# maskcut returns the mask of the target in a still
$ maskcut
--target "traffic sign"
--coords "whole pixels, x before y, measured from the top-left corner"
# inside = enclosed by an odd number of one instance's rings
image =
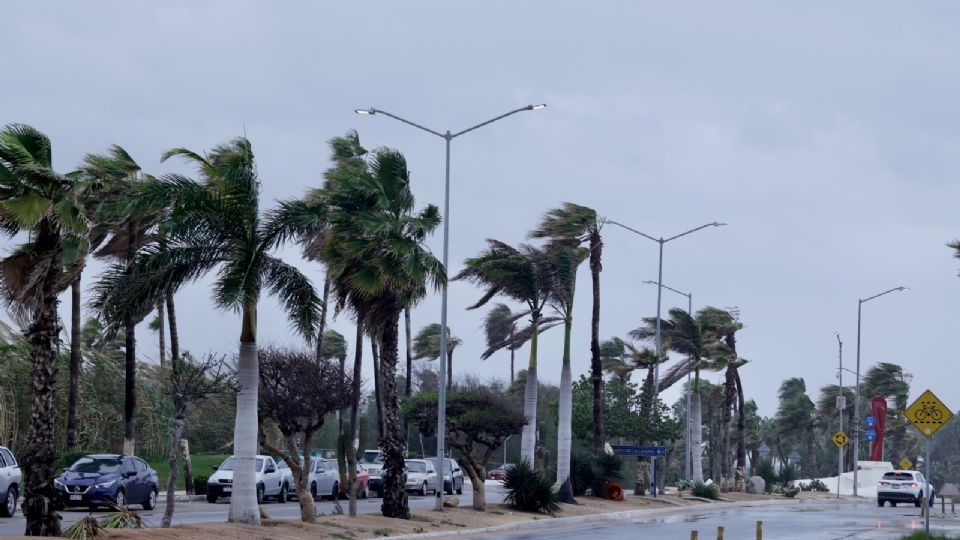
[[[912,461],[909,458],[905,457],[900,460],[899,464],[901,469],[903,470],[907,470],[912,469],[913,465]]]
[[[843,431],[838,431],[831,439],[838,448],[843,448],[849,442],[849,438]]]
[[[869,430],[865,432],[865,439],[868,441],[873,441],[875,440],[877,435],[875,431],[873,430]]]
[[[949,408],[933,394],[930,390],[927,390],[905,410],[905,417],[919,430],[921,434],[928,438],[932,438],[935,433],[952,418],[953,414]]]
[[[864,418],[866,426],[871,428],[875,427],[876,423],[876,417],[871,415]]]
[[[612,445],[615,454],[623,456],[652,457],[665,457],[667,453],[666,447],[660,446],[639,446],[617,445]]]

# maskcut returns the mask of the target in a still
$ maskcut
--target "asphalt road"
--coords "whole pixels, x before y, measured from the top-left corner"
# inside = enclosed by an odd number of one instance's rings
[[[878,508],[874,502],[832,504],[823,502],[809,503],[787,502],[783,504],[723,509],[712,511],[701,509],[691,512],[589,525],[496,535],[480,535],[466,538],[498,540],[578,539],[589,538],[632,539],[686,539],[691,537],[691,531],[697,530],[700,539],[707,540],[716,538],[718,526],[724,526],[724,537],[730,539],[755,539],[756,521],[763,521],[763,539],[794,540],[861,539],[865,540],[898,539],[904,534],[923,529],[923,522],[919,515],[919,509],[905,506]],[[931,531],[949,532],[956,534],[960,529],[960,520],[942,520],[932,517],[938,515],[939,506],[931,516]]]
[[[226,521],[229,507],[229,498],[213,504],[205,502],[177,502],[173,520],[175,525]],[[268,515],[275,519],[290,519],[295,520],[300,518],[299,504],[295,501],[282,504],[268,501],[263,506]],[[15,536],[24,534],[25,524],[19,508],[14,518],[0,518],[0,536]],[[142,512],[135,504],[132,509],[139,511],[147,526],[159,526],[163,513],[165,503],[161,502],[155,510]],[[64,529],[89,514],[88,510],[81,508],[62,510],[62,525]],[[425,497],[409,494],[411,509],[432,509],[436,499],[432,494]],[[359,499],[359,513],[372,513],[380,510],[381,499],[380,498]],[[486,486],[486,498],[488,502],[502,502],[502,490],[498,484],[488,482]],[[326,515],[334,513],[334,502],[327,500],[316,501],[317,515]],[[459,495],[461,506],[468,506],[472,504],[472,491],[468,482],[464,487],[463,494]],[[346,513],[349,502],[344,500],[339,502]],[[93,514],[98,518],[109,514],[106,512],[98,512]]]

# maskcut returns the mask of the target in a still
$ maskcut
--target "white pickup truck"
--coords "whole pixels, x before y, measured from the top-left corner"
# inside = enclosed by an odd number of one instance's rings
[[[22,483],[22,474],[19,466],[11,451],[7,447],[0,446],[0,517],[11,517],[16,513],[17,502]]]

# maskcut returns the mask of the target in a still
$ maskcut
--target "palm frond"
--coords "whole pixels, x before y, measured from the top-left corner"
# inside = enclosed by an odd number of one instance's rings
[[[319,324],[322,299],[317,293],[310,280],[295,267],[271,256],[264,256],[261,263],[263,275],[262,281],[265,287],[278,298],[282,307],[288,314],[292,326],[309,342],[316,336],[316,328]]]

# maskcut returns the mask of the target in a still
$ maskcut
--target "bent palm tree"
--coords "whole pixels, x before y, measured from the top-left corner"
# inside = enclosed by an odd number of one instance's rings
[[[257,446],[257,396],[259,377],[256,339],[258,302],[263,291],[276,296],[295,329],[309,341],[314,337],[321,301],[309,280],[298,269],[269,254],[280,244],[318,226],[324,217],[324,207],[300,202],[282,203],[277,209],[262,215],[259,206],[259,185],[251,146],[248,140],[239,138],[216,147],[205,156],[180,148],[166,152],[162,158],[181,157],[198,168],[201,182],[174,174],[146,182],[138,192],[134,209],[173,206],[166,246],[162,249],[147,247],[136,257],[130,272],[115,272],[97,288],[96,308],[110,321],[122,320],[127,316],[147,313],[167,291],[197,279],[214,270],[218,271],[213,286],[215,306],[241,313],[241,326],[237,375],[239,386],[234,437],[234,451],[237,465],[228,520],[257,525],[260,519],[255,493],[254,462]]]
[[[524,244],[517,248],[496,240],[488,239],[488,248],[478,256],[465,261],[465,268],[454,279],[465,279],[486,289],[484,295],[468,309],[475,309],[484,305],[498,294],[527,305],[527,309],[514,315],[514,320],[529,316],[530,325],[516,334],[513,343],[521,343],[530,339],[530,358],[525,380],[524,414],[528,421],[523,430],[521,441],[521,458],[533,464],[535,451],[538,383],[537,376],[537,347],[539,334],[552,326],[545,326],[560,319],[554,318],[544,318],[542,312],[553,291],[553,273],[549,256],[545,250]]]
[[[413,360],[425,359],[434,360],[440,358],[440,325],[436,323],[432,323],[422,328],[413,341]],[[452,366],[452,359],[455,348],[462,343],[461,339],[453,336],[449,327],[447,327],[447,374],[448,378],[447,383],[448,388],[452,387],[453,383]]]
[[[498,350],[504,346],[510,350],[510,384],[513,385],[515,378],[515,355],[516,347],[512,345],[513,339],[517,331],[516,322],[509,307],[499,302],[487,315],[484,322],[484,329],[488,351],[492,350]],[[502,345],[507,342],[511,345]]]
[[[414,214],[415,203],[405,159],[398,151],[380,148],[373,157],[368,170],[327,177],[325,184],[326,200],[330,209],[329,226],[321,258],[326,265],[338,308],[349,306],[367,332],[377,335],[380,348],[379,379],[383,404],[384,432],[379,445],[384,454],[384,496],[381,509],[383,516],[410,519],[409,506],[405,490],[405,458],[406,444],[400,416],[396,381],[400,315],[404,308],[412,306],[425,296],[428,282],[435,288],[440,288],[446,281],[445,269],[424,244],[427,237],[440,223],[439,209],[431,204]]]
[[[32,401],[27,442],[23,457],[26,478],[23,508],[26,520],[25,534],[32,536],[60,536],[60,519],[54,510],[55,493],[53,484],[55,473],[54,423],[55,417],[53,393],[56,371],[55,347],[60,331],[57,312],[58,296],[76,277],[64,267],[77,267],[68,258],[84,250],[86,221],[77,202],[78,181],[53,171],[51,144],[46,136],[30,126],[16,124],[0,129],[0,231],[11,237],[22,231],[29,231],[31,240],[0,261],[0,282],[5,299],[16,309],[31,314],[26,336],[31,347],[32,373],[31,377]]]

